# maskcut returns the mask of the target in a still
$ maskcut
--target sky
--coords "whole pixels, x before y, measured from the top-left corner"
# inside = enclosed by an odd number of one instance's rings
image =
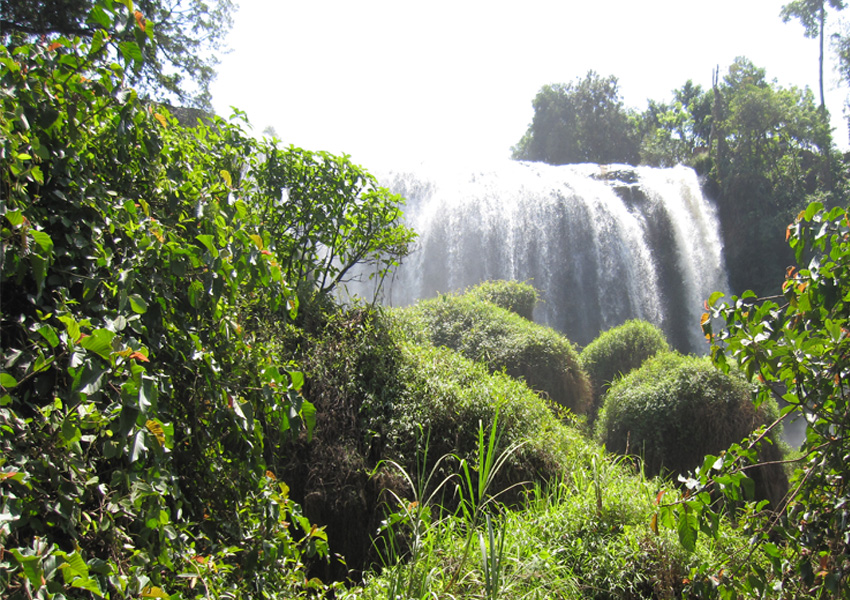
[[[429,161],[476,164],[507,158],[533,118],[532,100],[543,84],[572,82],[591,71],[617,77],[625,106],[645,110],[648,99],[666,101],[688,80],[710,88],[713,70],[719,66],[721,78],[737,56],[745,56],[781,86],[809,87],[817,93],[818,41],[805,38],[800,22],[783,23],[779,16],[783,0],[714,0],[707,2],[652,0],[558,0],[486,1],[466,0],[415,2],[404,0],[242,0],[227,42],[232,51],[223,56],[212,91],[216,113],[228,116],[232,106],[246,112],[257,135],[270,126],[285,144],[348,155],[368,168],[389,168]],[[833,116],[835,142],[845,150],[849,144],[843,109],[848,90],[840,84],[831,53],[825,71],[828,108]]]

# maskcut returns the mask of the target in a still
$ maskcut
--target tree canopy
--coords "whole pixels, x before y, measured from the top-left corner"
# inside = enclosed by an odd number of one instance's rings
[[[584,78],[572,83],[547,85],[542,88],[533,101],[534,116],[528,130],[512,151],[513,158],[521,160],[541,161],[551,164],[562,164],[586,162],[636,164],[638,157],[638,137],[636,128],[620,97],[617,77],[602,77],[590,70]]]
[[[130,75],[130,82],[138,89],[157,99],[200,108],[209,108],[211,100],[209,87],[214,78],[219,54],[225,50],[224,40],[231,27],[236,6],[232,0],[138,0],[134,2],[115,0],[116,4],[125,6],[138,22],[138,28],[128,27],[112,30],[111,34],[123,41],[133,41],[141,29],[150,35],[153,42],[140,48],[146,57]],[[97,0],[0,0],[0,41],[8,46],[43,37],[49,39],[61,36],[69,38],[78,37],[90,40],[107,25],[108,17]]]
[[[309,153],[247,136],[239,112],[229,121],[214,116],[185,129],[160,105],[141,100],[124,77],[143,57],[151,29],[127,5],[105,1],[91,11],[98,14],[89,38],[55,36],[0,47],[0,376],[0,596],[6,598],[118,598],[209,597],[299,598],[325,585],[307,576],[305,561],[328,557],[327,534],[306,518],[276,475],[286,468],[282,445],[294,436],[312,437],[317,409],[300,394],[305,377],[271,332],[286,326],[299,310],[296,289],[308,285],[320,292],[339,282],[345,264],[376,260],[387,269],[405,253],[412,234],[399,224],[399,197],[375,185],[372,176],[343,157],[324,155],[317,161]],[[290,210],[286,228],[270,218],[285,197]],[[328,265],[323,244],[333,239],[336,263]],[[308,181],[299,193],[284,193]]]

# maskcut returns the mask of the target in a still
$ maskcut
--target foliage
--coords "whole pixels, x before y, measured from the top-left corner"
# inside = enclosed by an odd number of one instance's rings
[[[707,358],[687,357],[668,351],[650,358],[640,367],[616,381],[608,391],[597,422],[597,436],[610,452],[639,455],[648,475],[667,473],[683,475],[703,464],[705,455],[718,453],[749,434],[777,414],[775,403],[767,403],[758,411],[750,401],[750,387],[743,377],[718,371]],[[760,476],[759,495],[778,503],[785,491],[784,474],[781,469],[775,469]],[[766,446],[764,456],[771,459],[781,458],[781,452],[775,451],[768,453]]]
[[[765,404],[772,395],[788,403],[782,414],[783,418],[803,417],[808,426],[791,485],[791,493],[774,514],[757,514],[758,506],[751,507],[748,531],[752,542],[740,551],[758,559],[726,572],[711,585],[708,578],[724,565],[706,564],[695,574],[694,589],[701,594],[713,591],[721,597],[798,597],[843,598],[847,595],[850,546],[847,536],[848,502],[848,457],[850,446],[847,392],[848,360],[850,345],[847,303],[850,292],[850,223],[845,209],[824,210],[823,206],[813,202],[788,229],[788,239],[800,268],[789,268],[780,296],[762,299],[749,292],[723,303],[719,293],[712,296],[710,315],[725,325],[715,334],[711,319],[705,318],[704,330],[712,339],[712,360],[726,371],[736,362],[747,375],[763,382],[754,404]],[[704,491],[738,498],[765,434],[764,430],[731,447],[728,452],[707,462],[689,483],[694,493],[685,501],[667,507],[672,520],[685,520],[684,534],[694,539],[701,530],[699,524],[713,519],[716,511]]]
[[[58,38],[93,40],[103,28],[110,28],[109,10],[126,12],[130,17],[125,27],[110,29],[111,36],[123,44],[137,43],[140,32],[149,36],[154,43],[139,46],[138,62],[128,78],[130,82],[157,98],[201,108],[209,108],[211,99],[209,87],[214,78],[219,53],[224,50],[224,39],[232,26],[232,15],[236,7],[232,0],[139,0],[134,3],[129,0],[111,0],[102,4],[96,0],[0,0],[1,41],[10,48],[37,40],[48,41]]]
[[[521,509],[513,510],[495,503],[476,528],[464,512],[441,517],[433,498],[426,495],[402,496],[390,505],[398,510],[388,516],[385,526],[399,532],[417,525],[411,521],[419,519],[418,553],[402,562],[387,564],[380,574],[370,574],[363,586],[348,591],[344,598],[397,598],[405,589],[408,598],[463,597],[540,598],[679,598],[691,565],[712,557],[731,541],[739,543],[743,540],[723,523],[716,546],[699,545],[693,555],[677,545],[675,532],[652,528],[651,521],[660,484],[637,475],[624,461],[610,461],[585,441],[579,440],[571,446],[563,477],[529,489]],[[461,561],[471,536],[479,541],[481,561]],[[435,478],[426,471],[414,483]],[[673,493],[670,488],[660,485],[661,492]]]
[[[843,178],[831,150],[831,139],[828,119],[823,111],[819,110],[810,91],[781,87],[767,80],[763,69],[756,68],[749,60],[739,58],[730,66],[727,76],[714,88],[714,135],[711,148],[712,167],[709,174],[710,184],[718,201],[719,216],[722,224],[732,290],[744,290],[748,285],[759,292],[769,289],[772,281],[780,276],[793,257],[775,231],[781,231],[801,208],[801,203],[809,194],[820,193],[827,196],[839,189]],[[736,242],[743,239],[749,240],[748,245]]]
[[[590,414],[594,417],[601,403],[603,395],[616,379],[641,366],[643,362],[657,353],[669,351],[670,347],[662,331],[657,327],[645,321],[629,320],[623,324],[603,332],[586,347],[582,351],[579,356],[579,365],[589,375],[593,389],[594,404]]]
[[[307,580],[304,564],[312,556],[327,556],[327,534],[309,522],[277,476],[286,464],[282,443],[300,431],[309,438],[315,424],[315,408],[300,395],[304,375],[265,333],[295,315],[296,297],[281,265],[288,261],[286,233],[268,231],[263,221],[269,201],[253,172],[275,148],[247,137],[239,126],[216,118],[191,130],[183,129],[163,109],[141,102],[122,76],[145,56],[139,43],[149,44],[152,32],[124,6],[106,2],[93,11],[116,32],[135,27],[134,42],[100,29],[88,43],[64,38],[0,49],[0,259],[2,366],[0,377],[0,540],[5,552],[0,568],[0,595],[11,598],[36,597],[192,597],[202,588],[207,595],[294,597],[325,587],[319,580]]]
[[[670,167],[680,164],[694,164],[696,158],[708,148],[711,133],[712,93],[707,93],[699,86],[688,80],[681,88],[673,91],[673,100],[671,104],[661,103],[650,100],[647,110],[641,115],[641,142],[640,155],[642,163],[655,166]]]
[[[618,88],[618,80],[613,76],[604,78],[590,70],[584,78],[573,83],[545,85],[538,93],[533,102],[534,117],[527,131],[512,151],[513,159],[539,161],[555,165],[587,162],[636,164],[638,157],[638,141],[637,131],[628,112],[624,109]]]
[[[532,320],[533,310],[539,300],[539,293],[531,284],[514,281],[496,280],[483,282],[467,290],[466,295],[486,301],[513,312],[526,319]]]
[[[505,370],[507,374],[524,379],[530,388],[545,394],[554,401],[578,414],[584,414],[591,402],[591,391],[587,376],[579,366],[577,353],[571,342],[551,329],[535,324],[512,312],[477,298],[478,291],[461,295],[442,295],[437,298],[423,301],[412,307],[399,311],[403,326],[410,336],[423,342],[454,349],[470,359],[482,362],[492,371]]]
[[[360,271],[371,271],[370,277],[377,277],[376,297],[382,281],[407,253],[416,234],[402,224],[403,198],[378,185],[376,179],[364,169],[352,163],[348,157],[290,147],[283,150],[267,148],[264,155],[258,158],[254,174],[259,193],[267,201],[260,207],[262,222],[286,258],[281,266],[287,281],[311,281],[317,293],[327,294],[348,281],[355,266],[360,266]]]

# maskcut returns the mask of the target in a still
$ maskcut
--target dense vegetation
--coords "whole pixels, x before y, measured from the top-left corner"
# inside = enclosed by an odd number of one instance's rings
[[[133,13],[137,27],[128,21],[116,28],[109,14],[112,3],[93,0],[0,0],[0,43],[11,49],[24,43],[63,37],[69,39],[79,38],[90,42],[105,30],[118,42],[122,53],[132,53],[139,61],[134,69],[124,73],[124,77],[139,91],[156,99],[209,110],[211,101],[210,85],[215,78],[218,56],[227,50],[223,42],[232,26],[232,16],[236,6],[232,0],[140,0],[135,3],[115,0]],[[151,43],[141,43],[143,35],[149,36]]]
[[[195,594],[196,585],[211,596],[268,594],[285,598],[310,586],[300,558],[327,554],[326,535],[306,520],[274,473],[283,471],[282,443],[302,429],[308,437],[316,424],[315,408],[299,394],[304,377],[269,331],[297,313],[296,277],[321,267],[316,288],[341,280],[347,262],[377,262],[379,272],[404,252],[412,233],[399,226],[399,198],[376,186],[372,177],[345,159],[275,147],[246,136],[240,127],[216,118],[189,130],[180,127],[161,106],[141,102],[123,79],[125,70],[137,69],[153,33],[129,6],[107,3],[92,12],[92,40],[57,38],[0,50],[2,249],[0,442],[2,499],[0,537],[4,552],[0,580],[4,597],[102,596],[119,597]],[[297,236],[270,218],[285,188],[297,190],[305,179],[335,191],[299,207]],[[335,235],[342,267],[326,268],[323,242]],[[135,31],[134,41],[108,35],[105,28]]]
[[[405,254],[414,234],[400,224],[402,202],[346,158],[256,140],[244,133],[242,115],[229,122],[213,116],[184,128],[160,105],[142,101],[127,82],[149,54],[154,32],[130,2],[102,2],[89,11],[90,37],[19,41],[0,50],[0,596],[12,599],[36,598],[555,597],[625,598],[846,597],[850,572],[847,401],[850,277],[850,220],[844,210],[811,203],[785,232],[798,267],[787,270],[780,295],[764,300],[751,293],[709,300],[702,325],[712,344],[711,361],[659,352],[638,366],[615,364],[620,341],[650,340],[646,356],[665,347],[650,328],[629,323],[589,345],[583,360],[568,340],[529,321],[537,294],[526,284],[495,282],[398,311],[338,305],[331,294],[361,262],[382,279]],[[582,414],[591,392],[583,365],[602,364],[604,408],[597,427],[624,456],[614,459],[582,433],[580,418],[541,397],[541,392]],[[726,92],[795,106],[811,117],[804,95],[780,93],[743,62]],[[810,147],[818,119],[798,137],[771,146],[772,136],[753,137],[753,147],[795,151],[770,184],[781,185],[787,165],[833,167]],[[769,494],[772,505],[752,501],[754,467],[766,458],[793,471],[787,496]],[[798,457],[769,456],[783,417],[806,416],[808,430]],[[687,456],[682,450],[713,417],[723,442]],[[683,474],[677,481],[646,477],[663,465]],[[787,405],[774,423],[771,396]],[[738,128],[724,151],[749,138]],[[667,447],[671,427],[688,439]],[[758,428],[729,431],[746,420]]]
[[[593,404],[589,416],[593,419],[599,410],[603,396],[610,386],[620,377],[641,366],[644,361],[660,352],[669,351],[670,347],[662,331],[656,326],[642,320],[630,320],[622,324],[603,332],[582,350],[579,356],[580,367],[589,375],[593,390]]]
[[[493,289],[493,284],[484,284],[484,288],[474,288],[465,295],[442,295],[434,299],[421,301],[416,305],[401,312],[405,331],[413,339],[456,350],[468,358],[485,364],[493,371],[504,371],[509,375],[523,379],[531,388],[544,394],[553,401],[577,414],[585,414],[591,405],[591,388],[586,374],[579,368],[578,353],[571,342],[553,330],[536,324],[510,311],[478,297]],[[503,284],[502,288],[509,288],[511,284]]]

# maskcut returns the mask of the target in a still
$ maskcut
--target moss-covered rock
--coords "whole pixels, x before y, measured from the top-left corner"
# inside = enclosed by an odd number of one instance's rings
[[[591,403],[592,394],[588,377],[579,365],[577,351],[570,341],[550,328],[535,324],[513,312],[481,299],[471,293],[462,295],[442,295],[396,312],[400,325],[411,339],[453,349],[472,360],[481,362],[494,372],[503,370],[510,376],[523,379],[529,387],[578,414],[585,414]]]
[[[533,310],[539,300],[539,293],[532,285],[523,282],[500,280],[484,282],[469,289],[467,295],[489,302],[515,313],[528,320],[532,320]]]
[[[650,358],[639,368],[616,380],[606,394],[596,425],[596,436],[610,452],[641,456],[647,475],[684,474],[702,465],[705,454],[717,455],[734,443],[738,443],[760,426],[771,421],[778,413],[774,402],[756,409],[752,402],[750,385],[742,376],[724,373],[715,368],[708,359],[665,352]],[[777,502],[787,489],[787,480],[781,467],[774,465],[758,469],[755,475],[758,496]],[[771,437],[773,443],[764,443],[761,460],[772,461],[781,459],[780,432],[774,432]]]
[[[603,395],[615,379],[641,366],[645,360],[659,352],[669,351],[670,347],[663,333],[657,326],[643,320],[629,320],[621,325],[601,333],[596,339],[583,349],[579,357],[579,363],[590,378],[593,391],[593,405],[589,415],[591,421],[598,411]]]

